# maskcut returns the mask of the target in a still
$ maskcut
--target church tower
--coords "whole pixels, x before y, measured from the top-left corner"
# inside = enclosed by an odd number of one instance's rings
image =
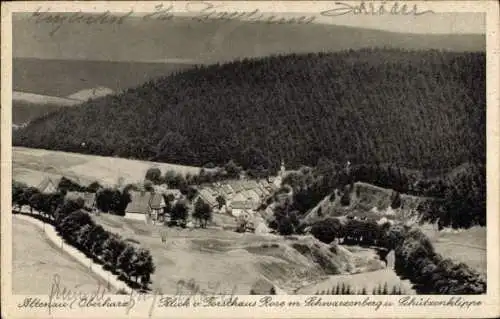
[[[282,181],[285,175],[286,170],[285,165],[283,160],[281,160],[280,170],[279,170],[277,175],[275,179],[274,180],[274,185],[277,187],[281,187]]]
[[[284,161],[282,158],[281,163],[279,174],[279,176],[283,178],[285,174],[286,170]]]

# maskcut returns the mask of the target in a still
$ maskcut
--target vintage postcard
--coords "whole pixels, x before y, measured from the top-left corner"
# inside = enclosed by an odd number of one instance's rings
[[[500,144],[499,81],[499,7],[497,1],[345,1],[323,1],[21,2],[2,3],[1,204],[2,318],[404,318],[423,317],[488,318],[500,316],[499,281],[499,148]]]

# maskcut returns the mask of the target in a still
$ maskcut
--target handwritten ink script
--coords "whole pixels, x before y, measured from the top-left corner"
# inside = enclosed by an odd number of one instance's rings
[[[418,16],[435,12],[431,10],[419,11],[417,3],[410,5],[398,2],[388,3],[384,1],[378,4],[374,2],[349,3],[343,2],[335,2],[334,8],[323,11],[318,14],[313,14],[290,17],[284,17],[277,14],[265,13],[257,9],[250,11],[225,11],[221,5],[217,5],[204,1],[192,1],[186,3],[185,8],[181,11],[194,21],[203,22],[240,20],[251,22],[262,22],[270,24],[309,24],[315,22],[319,16],[332,17],[350,14],[355,15],[369,15],[378,16],[389,15]],[[40,6],[29,18],[36,23],[47,23],[54,26],[49,33],[52,37],[64,24],[84,24],[88,25],[103,24],[122,24],[133,17],[138,18],[143,21],[166,21],[171,20],[176,16],[173,5],[160,4],[155,6],[153,12],[143,14],[139,14],[131,10],[125,13],[112,13],[108,11],[97,14],[90,14],[82,12],[66,13],[51,12],[49,7],[44,9]]]
[[[321,15],[331,17],[340,16],[348,14],[357,15],[366,15],[379,16],[388,15],[419,16],[435,12],[431,10],[427,10],[419,11],[417,3],[410,6],[404,3],[394,2],[389,6],[384,0],[382,3],[378,4],[375,2],[361,2],[360,4],[356,4],[340,2],[335,2],[335,7],[331,9],[321,12]]]
[[[143,21],[166,21],[171,20],[176,16],[174,12],[174,5],[169,5],[160,4],[154,7],[154,12],[143,14],[136,13],[132,10],[123,14],[107,11],[97,14],[90,14],[81,12],[67,13],[50,12],[50,7],[44,9],[40,7],[31,15],[30,19],[36,23],[46,23],[51,24],[55,27],[49,32],[52,37],[64,24],[85,24],[89,25],[98,24],[122,24],[133,17],[139,18]],[[262,22],[272,24],[308,24],[314,21],[317,17],[305,15],[296,17],[281,17],[278,15],[264,13],[257,9],[249,12],[245,11],[223,11],[221,6],[217,6],[209,2],[197,1],[187,3],[183,12],[187,13],[188,17],[194,21],[199,22],[227,21],[236,20],[243,20],[251,22]]]

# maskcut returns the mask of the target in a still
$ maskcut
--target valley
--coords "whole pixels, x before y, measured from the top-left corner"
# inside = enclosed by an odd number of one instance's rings
[[[235,232],[238,222],[233,216],[215,212],[206,229],[169,227],[160,224],[154,225],[106,213],[91,215],[96,224],[130,242],[136,242],[151,252],[156,268],[152,278],[151,288],[166,294],[177,293],[179,282],[190,282],[191,286],[182,288],[187,293],[194,288],[212,293],[215,285],[218,293],[247,294],[260,279],[268,282],[280,294],[313,294],[332,290],[337,285],[345,285],[359,291],[364,288],[370,294],[373,289],[387,284],[390,290],[396,287],[406,294],[415,294],[412,284],[406,279],[401,279],[394,270],[386,265],[372,248],[354,245],[324,244],[309,234],[288,236],[266,233],[260,234]],[[14,147],[13,152],[13,179],[37,187],[40,182],[49,177],[57,181],[63,175],[84,184],[94,181],[115,187],[117,183],[140,183],[147,169],[151,167],[174,170],[182,174],[198,172],[199,168],[61,152]],[[406,209],[390,209],[390,190],[364,183],[356,183],[357,190],[353,192],[350,206],[344,207],[339,204],[339,198],[331,202],[328,197],[305,215],[303,220],[311,225],[325,218],[350,215],[389,220],[403,221],[415,225],[416,219],[412,212],[419,202],[427,199],[402,194],[402,200]],[[466,231],[471,236],[460,236],[448,230],[438,231],[431,224],[423,224],[422,228],[430,237],[438,252],[450,258],[467,264],[486,276],[486,255],[485,228],[476,228]],[[318,217],[318,209],[329,215]],[[270,216],[264,212],[255,212],[265,218]],[[23,241],[14,244],[17,250]],[[123,172],[136,172],[133,176]],[[21,262],[25,258],[15,257]]]
[[[487,291],[487,247],[486,92],[487,57],[485,33],[457,33],[458,23],[446,15],[453,32],[408,33],[429,26],[423,22],[413,27],[397,22],[397,15],[383,17],[395,23],[380,29],[369,29],[370,23],[353,26],[333,23],[332,11],[323,11],[304,23],[275,23],[248,15],[248,21],[234,11],[206,11],[204,16],[175,15],[159,4],[155,10],[166,10],[163,20],[155,14],[139,17],[132,9],[118,24],[72,23],[65,13],[54,15],[65,21],[56,28],[42,13],[13,15],[12,129],[12,173],[13,281],[15,293],[44,293],[56,273],[70,289],[85,291],[104,284],[119,294],[319,295],[484,295]],[[80,22],[102,19],[88,12],[70,16]],[[475,13],[469,20],[479,23],[486,18]],[[283,14],[283,22],[301,18]],[[412,18],[435,20],[437,15]]]

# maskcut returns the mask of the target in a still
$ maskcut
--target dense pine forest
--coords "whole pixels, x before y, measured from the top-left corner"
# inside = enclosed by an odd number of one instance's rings
[[[282,158],[291,167],[316,164],[321,157],[340,163],[347,161],[366,164],[395,163],[402,167],[431,170],[452,168],[466,162],[485,162],[486,146],[485,118],[486,110],[485,86],[486,82],[485,53],[477,52],[412,51],[396,49],[364,49],[329,53],[294,54],[236,61],[221,65],[200,66],[151,81],[121,94],[98,99],[73,108],[63,109],[39,118],[23,129],[14,132],[13,145],[110,156],[116,156],[192,165],[224,164],[232,159],[244,168],[263,169],[276,168]]]

